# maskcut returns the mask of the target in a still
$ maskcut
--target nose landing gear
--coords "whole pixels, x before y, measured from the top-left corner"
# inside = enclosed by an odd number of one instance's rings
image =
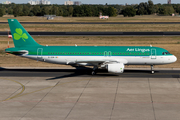
[[[153,65],[151,65],[151,73],[154,74]]]

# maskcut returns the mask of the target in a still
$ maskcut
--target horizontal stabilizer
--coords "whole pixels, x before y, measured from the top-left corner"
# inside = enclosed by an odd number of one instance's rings
[[[24,51],[6,51],[4,52],[8,53],[16,55],[19,55],[28,54],[28,51],[22,50]]]

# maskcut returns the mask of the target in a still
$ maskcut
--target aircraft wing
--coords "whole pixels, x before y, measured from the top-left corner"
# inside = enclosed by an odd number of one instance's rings
[[[104,59],[100,60],[78,60],[74,62],[79,63],[85,63],[96,64],[100,64],[98,65],[102,64],[115,63],[121,63],[126,64],[129,62],[125,59]]]

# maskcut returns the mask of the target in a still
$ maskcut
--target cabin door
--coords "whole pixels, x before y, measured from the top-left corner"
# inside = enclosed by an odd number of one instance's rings
[[[105,51],[104,54],[105,57],[111,57],[111,51]]]
[[[156,59],[156,49],[151,49],[151,59]]]
[[[42,60],[43,58],[42,54],[43,52],[43,48],[38,48],[37,51],[37,58],[38,60]]]

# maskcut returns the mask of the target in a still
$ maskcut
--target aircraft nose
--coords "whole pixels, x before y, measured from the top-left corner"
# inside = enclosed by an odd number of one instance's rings
[[[177,61],[177,57],[173,55],[172,61],[175,62]]]

